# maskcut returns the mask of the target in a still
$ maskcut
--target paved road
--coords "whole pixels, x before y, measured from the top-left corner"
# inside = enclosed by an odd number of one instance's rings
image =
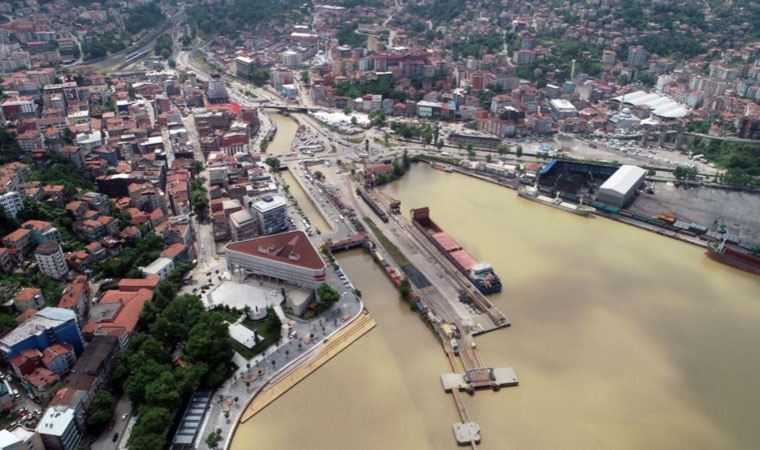
[[[129,438],[128,433],[125,433],[125,429],[132,418],[132,408],[131,403],[125,394],[118,401],[113,415],[114,425],[113,429],[109,431],[104,431],[98,439],[92,443],[90,448],[93,450],[113,450],[115,447],[124,448]],[[118,434],[117,443],[113,442],[113,436]],[[123,414],[127,414],[127,419],[122,419]]]

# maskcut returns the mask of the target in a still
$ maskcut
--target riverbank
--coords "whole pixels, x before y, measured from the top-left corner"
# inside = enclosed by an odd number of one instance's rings
[[[292,365],[275,376],[253,397],[240,417],[239,423],[244,423],[251,418],[335,356],[371,330],[376,324],[373,317],[365,310],[357,318],[328,338],[323,340],[320,346]]]
[[[593,215],[605,218],[641,229],[652,232],[656,234],[687,243],[703,248],[707,248],[707,242],[695,236],[692,236],[668,230],[623,216],[609,213],[598,210]],[[452,166],[452,172],[468,176],[476,179],[494,184],[513,190],[518,190],[520,186],[518,182],[512,182],[501,180],[473,171],[461,168],[462,167]],[[432,166],[435,163],[422,160]]]

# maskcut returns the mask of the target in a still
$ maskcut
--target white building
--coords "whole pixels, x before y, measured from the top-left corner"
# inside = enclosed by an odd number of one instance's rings
[[[155,275],[159,276],[161,280],[165,280],[171,274],[174,269],[174,260],[170,258],[166,257],[159,257],[146,267],[141,267],[141,272],[145,278],[151,275]]]
[[[577,110],[572,103],[567,100],[563,99],[552,99],[549,103],[549,110],[550,114],[555,120],[559,120],[567,118],[577,116]]]
[[[241,78],[248,79],[252,78],[254,67],[254,60],[250,58],[243,56],[239,56],[235,58],[236,70],[236,75]]]
[[[0,450],[39,450],[44,448],[40,435],[36,432],[21,425],[17,425],[8,429],[0,430]]]
[[[55,279],[63,279],[69,271],[64,254],[60,245],[56,240],[49,240],[39,245],[35,251],[35,256],[40,273]]]
[[[24,207],[21,197],[19,193],[14,191],[11,191],[4,194],[0,195],[0,205],[4,210],[8,217],[16,218],[18,212],[22,211]]]
[[[625,207],[633,197],[638,189],[645,180],[646,170],[637,166],[629,165],[623,165],[609,178],[600,186],[596,199],[601,202],[618,207]]]
[[[319,254],[303,231],[291,231],[228,244],[226,248],[226,254],[228,269],[231,273],[241,277],[254,276],[268,279],[310,289],[314,289],[326,279],[325,269],[326,265]]]
[[[253,213],[255,213],[259,226],[259,230],[261,234],[273,234],[285,231],[289,229],[287,210],[287,202],[283,196],[266,194],[256,201],[246,201],[246,207]]]
[[[68,407],[49,407],[44,414],[37,426],[36,431],[41,435],[45,449],[70,450],[76,447],[81,443],[82,437],[76,424],[75,415],[75,410]]]
[[[295,51],[289,49],[281,53],[280,58],[282,64],[290,68],[295,68],[301,66],[301,57],[299,53]]]

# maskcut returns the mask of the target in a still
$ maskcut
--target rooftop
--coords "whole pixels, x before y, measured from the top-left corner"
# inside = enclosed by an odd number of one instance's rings
[[[47,330],[60,325],[68,321],[76,321],[76,315],[72,310],[53,307],[47,307],[40,311],[6,335],[0,339],[0,345],[9,346],[15,345],[33,335],[40,335]]]
[[[44,434],[58,436],[62,436],[75,417],[75,410],[71,408],[48,407],[43,415],[36,429],[40,434]]]
[[[323,269],[325,264],[318,252],[303,231],[290,231],[282,233],[231,243],[226,247],[228,251],[240,253],[267,259],[281,263],[293,265],[316,270]]]

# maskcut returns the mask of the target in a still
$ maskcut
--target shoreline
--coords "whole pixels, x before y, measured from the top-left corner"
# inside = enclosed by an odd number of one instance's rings
[[[376,324],[370,314],[365,308],[362,301],[358,312],[342,326],[326,336],[310,349],[283,366],[274,374],[259,388],[252,392],[245,405],[235,417],[230,419],[232,423],[229,433],[225,436],[223,450],[229,449],[238,427],[263,409],[312,373],[372,329]],[[292,384],[280,392],[250,416],[246,417],[247,412],[253,403],[273,382],[279,383],[287,370],[293,375],[305,362],[324,356],[328,357],[314,367],[304,373],[296,380],[292,380]],[[326,344],[335,336],[348,331],[352,331],[352,326],[363,316],[368,317],[372,325],[349,341],[337,341],[345,344],[331,353],[332,348],[328,348],[324,354]]]
[[[614,215],[597,210],[592,215],[628,225],[666,237],[703,248],[707,248],[707,242],[696,237],[688,236],[666,230],[661,229],[657,227],[623,217]],[[456,166],[452,166],[452,172],[457,173],[513,190],[517,190],[518,186],[514,186],[508,183],[502,182],[484,175],[467,170]],[[433,162],[422,160],[432,166]]]

